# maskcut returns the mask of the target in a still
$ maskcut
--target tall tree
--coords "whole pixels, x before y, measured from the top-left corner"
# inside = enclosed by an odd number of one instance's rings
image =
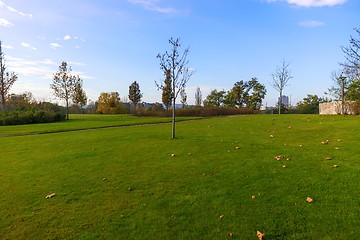
[[[112,92],[108,93],[106,92],[102,92],[99,97],[97,103],[98,103],[97,108],[97,112],[101,114],[115,114],[126,113],[127,111],[126,107],[121,103],[120,97],[118,92]]]
[[[160,68],[165,76],[169,75],[171,86],[171,93],[173,106],[172,115],[172,138],[175,139],[175,129],[176,113],[175,106],[176,100],[181,90],[185,88],[187,83],[190,79],[194,72],[188,66],[189,60],[188,62],[187,58],[189,51],[189,46],[181,53],[179,48],[181,47],[180,39],[170,38],[169,43],[171,46],[171,50],[167,51],[163,54],[158,53],[157,57],[160,62]],[[156,83],[159,89],[164,89],[164,85]]]
[[[182,105],[183,109],[187,104],[187,95],[184,88],[180,91],[180,101]]]
[[[267,91],[264,85],[258,82],[257,78],[251,78],[253,79],[249,81],[249,84],[252,89],[252,94],[248,97],[246,105],[247,107],[255,110],[259,110],[261,108],[263,99],[264,99]]]
[[[219,107],[223,105],[224,104],[225,94],[226,93],[223,89],[223,91],[218,91],[215,89],[210,92],[210,93],[206,98],[204,101],[204,106],[214,106]]]
[[[309,94],[303,100],[303,101],[298,102],[296,108],[299,113],[308,114],[318,114],[319,112],[319,103],[324,101],[321,97],[320,99],[317,95],[313,95]]]
[[[50,86],[50,88],[54,91],[54,95],[59,98],[65,100],[66,104],[66,118],[68,121],[69,117],[69,102],[72,98],[74,95],[75,89],[77,85],[82,85],[82,81],[79,76],[72,75],[72,70],[70,66],[69,68],[67,62],[63,61],[59,68],[58,72],[55,73],[53,77],[53,82]]]
[[[201,106],[202,104],[202,95],[200,87],[197,87],[195,93],[195,106]]]
[[[72,95],[72,102],[80,107],[80,109],[87,104],[87,98],[86,93],[83,88],[82,85],[82,81],[78,81],[80,82],[77,82],[74,88],[74,91]]]
[[[279,98],[278,109],[278,113],[281,114],[282,99],[283,93],[284,88],[288,85],[288,81],[292,78],[290,69],[289,68],[290,63],[286,63],[285,60],[283,60],[281,66],[277,66],[276,71],[276,72],[272,74],[273,81],[272,84],[271,84],[273,88],[279,92]]]
[[[164,84],[160,86],[158,85],[159,88],[162,89],[162,101],[165,106],[166,110],[167,110],[171,107],[173,98],[172,86],[171,82],[170,71],[169,68],[166,72],[165,77]]]
[[[13,73],[15,72],[10,73],[6,71],[6,68],[4,54],[2,51],[2,43],[0,40],[0,93],[1,97],[2,109],[4,112],[7,111],[6,106],[6,99],[10,89],[15,82],[18,78],[17,74]]]
[[[135,81],[129,86],[129,96],[128,94],[129,99],[135,106],[140,102],[143,95],[142,94],[140,90],[139,84]]]
[[[225,101],[225,105],[232,107],[245,107],[257,110],[260,109],[263,100],[266,94],[265,86],[258,82],[257,78],[253,78],[249,81],[244,81],[242,80],[235,83],[233,88],[226,94]]]

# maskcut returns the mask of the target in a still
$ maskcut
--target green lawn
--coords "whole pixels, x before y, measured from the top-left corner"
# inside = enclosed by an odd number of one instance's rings
[[[0,148],[2,152],[0,160],[0,239],[227,239],[227,234],[231,232],[234,239],[257,239],[256,230],[265,233],[267,239],[357,239],[359,227],[360,205],[359,181],[360,177],[360,118],[352,116],[285,115],[253,115],[211,118],[177,123],[177,139],[171,140],[170,123],[106,128],[99,128],[103,126],[115,126],[158,122],[162,119],[148,118],[124,117],[124,122],[113,116],[75,116],[72,121],[57,124],[10,127],[0,127]],[[50,128],[53,133],[16,136],[8,135],[35,132],[41,133]],[[98,128],[79,131],[61,132],[57,130]],[[307,196],[313,198],[314,202],[306,203]],[[47,194],[56,193],[53,198],[46,199]],[[279,162],[275,158],[276,154],[283,157]],[[320,144],[328,139],[329,144]]]

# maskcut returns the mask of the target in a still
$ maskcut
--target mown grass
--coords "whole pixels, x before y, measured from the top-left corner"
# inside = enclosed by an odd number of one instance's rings
[[[360,198],[359,187],[360,167],[359,118],[351,116],[262,115],[222,117],[177,123],[177,140],[169,139],[170,124],[136,126],[36,135],[4,137],[0,139],[0,146],[2,150],[0,174],[0,239],[226,239],[229,232],[233,233],[233,239],[256,239],[256,229],[266,234],[266,239],[357,239],[360,210]],[[46,194],[56,193],[56,197],[45,199]],[[275,155],[285,156],[280,162],[274,159]],[[307,196],[314,198],[314,203],[306,203]],[[329,139],[329,145],[320,143]]]
[[[91,129],[112,127],[125,126],[147,124],[162,123],[171,122],[171,117],[138,117],[131,115],[126,114],[116,115],[102,115],[98,114],[94,115],[88,114],[72,114],[69,121],[59,122],[54,123],[50,124],[46,123],[42,124],[29,124],[25,125],[5,126],[0,126],[0,137],[8,136],[21,135],[27,135],[49,133],[62,132]],[[177,117],[177,121],[181,121],[195,119],[200,119],[193,117]]]

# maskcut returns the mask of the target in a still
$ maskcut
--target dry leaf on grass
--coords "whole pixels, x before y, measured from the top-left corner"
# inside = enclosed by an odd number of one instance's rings
[[[262,240],[265,236],[265,234],[264,234],[259,231],[257,231],[257,236],[259,240]]]
[[[53,197],[57,194],[53,193],[48,195],[47,194],[46,199],[48,199]]]
[[[306,201],[309,203],[311,203],[315,200],[313,198],[309,197],[307,197]]]

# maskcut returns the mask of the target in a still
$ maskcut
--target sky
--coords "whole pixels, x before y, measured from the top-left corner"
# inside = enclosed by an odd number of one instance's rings
[[[214,89],[227,91],[231,89],[235,82],[242,80],[247,81],[254,77],[266,86],[267,94],[263,102],[265,106],[275,106],[279,93],[271,86],[273,74],[283,61],[288,62],[292,78],[284,89],[284,94],[290,97],[292,106],[309,94],[325,96],[324,92],[332,85],[331,72],[340,69],[339,65],[345,58],[340,46],[348,46],[351,34],[357,38],[354,28],[360,28],[360,1],[356,0],[100,0],[30,0],[0,0],[0,37],[8,71],[12,71],[18,74],[18,79],[10,91],[12,93],[32,92],[35,99],[62,103],[53,96],[50,86],[53,77],[62,61],[66,61],[72,68],[73,72],[85,81],[83,86],[89,99],[96,101],[101,92],[118,92],[123,100],[127,98],[129,87],[133,81],[138,81],[145,102],[161,102],[161,92],[157,89],[155,81],[160,82],[164,80],[156,55],[171,49],[168,41],[171,37],[180,38],[182,44],[180,51],[190,46],[189,67],[196,71],[187,85],[188,104],[195,104],[195,88],[200,87],[203,99]]]

